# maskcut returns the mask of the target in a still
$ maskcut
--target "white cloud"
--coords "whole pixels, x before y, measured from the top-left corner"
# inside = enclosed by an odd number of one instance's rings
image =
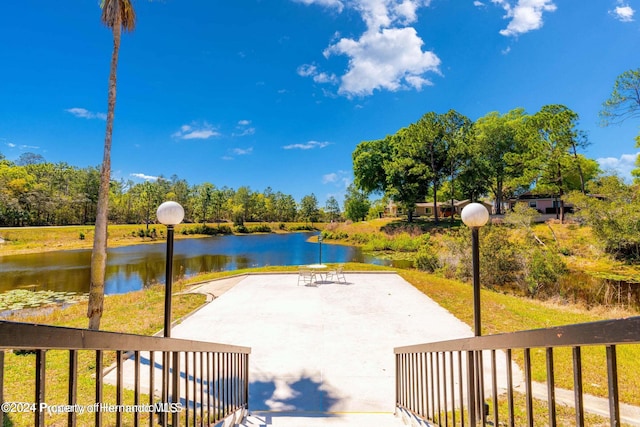
[[[475,0],[473,3],[474,6],[478,7],[482,7],[486,6],[485,3],[481,2],[482,1]]]
[[[308,64],[304,64],[299,66],[297,70],[298,75],[305,77],[310,77],[317,83],[331,83],[335,84],[338,80],[335,74],[330,74],[323,72],[319,71],[316,65]]]
[[[337,187],[342,189],[346,189],[350,185],[352,181],[351,173],[343,170],[339,170],[339,171],[326,174],[322,176],[322,184],[332,184]]]
[[[558,7],[554,4],[554,0],[518,0],[514,6],[510,0],[490,0],[495,4],[501,6],[506,12],[505,19],[511,19],[506,29],[501,30],[500,34],[506,36],[517,36],[543,27],[543,12],[554,12]]]
[[[208,123],[204,122],[203,124],[182,125],[179,131],[176,132],[171,135],[173,138],[189,140],[190,139],[206,139],[217,136],[220,136],[220,133]]]
[[[292,144],[284,146],[283,145],[283,149],[289,150],[290,149],[299,149],[306,150],[318,148],[324,148],[331,144],[328,142],[308,141],[310,142],[304,143]]]
[[[631,22],[634,20],[633,17],[635,13],[634,9],[627,5],[621,2],[617,2],[621,5],[612,10],[608,12],[617,19],[622,22]]]
[[[148,175],[141,173],[131,173],[130,176],[141,179],[147,181],[156,181],[160,178],[158,176],[154,176]]]
[[[631,180],[631,171],[636,168],[636,159],[640,153],[633,154],[623,154],[618,158],[612,157],[600,158],[596,159],[603,171],[608,172],[615,172],[621,177],[627,180]]]
[[[237,155],[248,155],[252,153],[253,149],[253,147],[252,147],[245,149],[237,148],[233,149],[233,153]]]
[[[237,137],[246,136],[255,134],[255,128],[250,126],[251,122],[250,120],[240,120],[237,125],[236,128],[239,132],[231,134],[233,135],[231,136]]]
[[[392,91],[409,88],[420,89],[430,81],[421,76],[428,71],[439,73],[440,59],[432,52],[421,52],[423,42],[412,27],[384,29],[378,32],[367,32],[358,41],[344,38],[326,50],[326,54],[343,54],[350,57],[348,71],[342,78],[339,93],[349,96],[354,95],[371,95],[375,89],[384,89]]]
[[[14,143],[8,142],[6,145],[11,148],[15,148],[16,146],[16,144]]]
[[[322,181],[323,184],[332,183],[336,182],[338,179],[338,175],[335,173],[332,173],[324,175],[323,174]]]
[[[79,118],[91,119],[95,119],[106,120],[106,113],[95,113],[87,110],[83,108],[74,107],[74,108],[65,109],[65,111]]]
[[[367,30],[358,38],[341,38],[327,47],[323,53],[326,59],[333,55],[345,55],[350,59],[346,73],[339,77],[334,74],[321,71],[315,64],[306,64],[298,67],[298,74],[304,77],[311,77],[317,83],[339,84],[338,93],[347,97],[371,95],[376,89],[394,91],[405,89],[419,89],[431,83],[424,75],[429,72],[439,73],[440,59],[431,51],[423,52],[422,47],[424,43],[414,28],[409,25],[417,21],[417,9],[430,4],[430,0],[345,0],[342,4],[357,11],[365,23]],[[326,4],[335,2],[307,0],[309,1],[295,0],[308,4]]]
[[[308,5],[316,4],[322,6],[334,8],[339,12],[343,11],[344,6],[343,2],[339,0],[293,0],[294,2],[301,3]]]

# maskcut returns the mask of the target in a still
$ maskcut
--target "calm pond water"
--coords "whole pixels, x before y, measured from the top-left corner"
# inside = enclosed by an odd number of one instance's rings
[[[313,233],[292,233],[288,234],[267,234],[240,236],[229,235],[205,238],[176,240],[174,247],[173,277],[190,276],[204,272],[219,271],[275,265],[298,265],[316,263],[319,259],[319,244],[306,242]],[[0,292],[34,286],[36,290],[48,290],[74,292],[89,292],[91,250],[76,250],[24,255],[0,256]],[[109,249],[106,274],[105,292],[109,294],[124,293],[140,289],[155,283],[165,283],[166,242],[155,244],[146,244]],[[364,255],[359,248],[340,245],[322,244],[322,261],[327,263],[362,262],[383,265],[392,265],[390,261]]]

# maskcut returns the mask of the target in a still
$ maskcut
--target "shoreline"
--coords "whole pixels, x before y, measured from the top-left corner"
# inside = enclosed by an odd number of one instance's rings
[[[16,255],[24,255],[59,251],[92,250],[93,246],[93,226],[74,225],[70,226],[15,227],[8,227],[0,228],[0,239],[5,239],[0,245],[0,257]],[[109,237],[107,242],[108,248],[112,248],[145,244],[155,244],[167,242],[162,228],[159,237],[153,239],[149,237],[142,238],[132,233],[136,233],[141,229],[147,228],[144,224],[114,224],[109,226]],[[182,230],[199,224],[181,224],[176,229],[174,240],[206,238],[213,236],[204,234],[182,234]],[[268,222],[272,229],[271,234],[283,234],[301,232],[313,232],[305,230],[282,230]],[[245,235],[264,234],[268,233],[234,233],[228,234],[222,234],[218,236],[235,235],[241,236]],[[157,224],[150,224],[150,228],[165,227]]]

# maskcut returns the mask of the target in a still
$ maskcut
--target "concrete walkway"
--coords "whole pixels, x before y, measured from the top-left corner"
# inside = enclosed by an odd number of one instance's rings
[[[298,286],[296,274],[249,275],[227,288],[221,281],[201,286],[198,291],[216,295],[216,299],[171,330],[173,337],[249,346],[252,350],[250,368],[249,404],[252,415],[247,421],[247,426],[328,425],[402,425],[401,420],[393,418],[395,395],[395,370],[393,348],[398,346],[472,336],[471,329],[396,274],[346,274],[348,284],[327,283],[316,286]],[[302,425],[295,415],[307,417]]]

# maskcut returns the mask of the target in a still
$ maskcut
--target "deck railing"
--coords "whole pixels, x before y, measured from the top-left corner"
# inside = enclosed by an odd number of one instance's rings
[[[52,413],[64,412],[67,425],[76,426],[80,415],[86,425],[88,413],[91,413],[90,424],[100,426],[104,424],[103,415],[110,412],[109,425],[124,425],[123,417],[127,416],[126,425],[202,425],[214,424],[231,416],[243,416],[248,409],[248,377],[250,348],[187,340],[87,330],[0,321],[0,400],[2,407],[0,414],[0,425],[15,412],[33,412],[32,426],[50,425]],[[6,374],[11,371],[5,350],[22,351],[34,359],[31,384],[14,384]],[[77,367],[81,354],[84,361],[88,356],[95,365],[94,385],[95,397],[78,396],[78,383],[87,381]],[[47,378],[47,358],[59,352],[68,353],[68,374],[58,378]],[[60,380],[67,382],[64,402],[49,399],[45,388]],[[15,402],[16,390],[7,390],[7,386],[34,390],[33,400]],[[105,398],[105,383],[115,386],[115,398],[111,401]],[[114,360],[113,369],[105,369],[105,360]]]
[[[532,378],[532,350],[543,349],[546,378],[542,399],[546,400],[548,425],[557,426],[557,402],[554,366],[554,350],[564,347],[570,349],[572,361],[573,379],[573,401],[569,404],[574,407],[576,426],[585,426],[585,394],[583,386],[582,349],[588,346],[599,346],[605,349],[606,359],[608,414],[611,426],[620,426],[622,421],[620,410],[618,380],[617,345],[640,343],[640,316],[624,319],[603,321],[512,333],[492,335],[395,348],[396,366],[396,405],[399,409],[427,422],[443,426],[475,426],[480,422],[484,425],[515,425],[514,386],[514,350],[522,351],[521,358],[524,388],[524,408],[517,408],[526,414],[526,425],[534,426],[534,382]],[[505,400],[506,393],[506,404],[499,405],[500,396]],[[487,396],[492,403],[491,408],[486,402]]]

